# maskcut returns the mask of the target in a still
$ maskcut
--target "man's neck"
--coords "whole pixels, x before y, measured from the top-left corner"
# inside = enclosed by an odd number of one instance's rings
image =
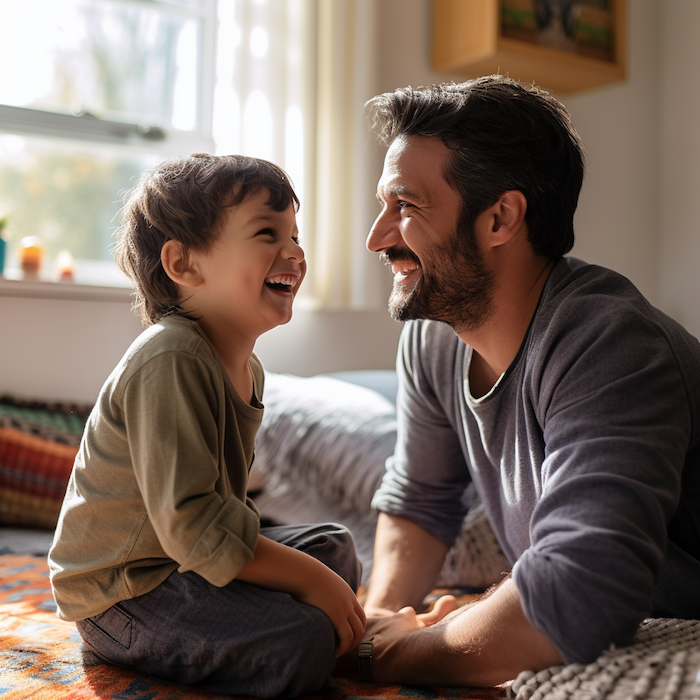
[[[487,394],[516,357],[538,305],[543,288],[555,262],[535,257],[533,265],[516,273],[511,270],[508,274],[499,276],[496,287],[491,315],[485,323],[475,330],[456,331],[459,338],[474,349],[469,371],[470,392],[475,399]]]

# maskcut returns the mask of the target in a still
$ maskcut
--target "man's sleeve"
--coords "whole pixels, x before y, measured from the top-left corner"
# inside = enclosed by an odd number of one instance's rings
[[[682,472],[692,433],[690,408],[682,375],[666,336],[652,323],[618,307],[599,310],[593,324],[583,324],[572,311],[567,325],[552,324],[549,337],[541,342],[553,352],[543,353],[541,371],[533,375],[533,384],[539,384],[537,413],[544,432],[546,450],[541,472],[541,496],[530,523],[531,546],[515,564],[513,574],[527,618],[556,645],[566,663],[590,661],[611,644],[628,644],[640,621],[650,614],[653,590],[667,546],[667,524],[679,502]]]
[[[400,339],[397,361],[399,386],[397,400],[397,441],[394,455],[388,459],[384,478],[373,500],[373,506],[381,511],[410,519],[450,546],[459,532],[465,513],[462,497],[470,479],[459,440],[454,428],[456,405],[453,393],[457,384],[454,373],[465,371],[458,367],[457,346],[452,341],[453,333],[445,334],[442,326],[428,322],[407,322]]]
[[[203,359],[185,352],[163,353],[142,367],[129,382],[124,393],[124,416],[134,472],[151,521],[165,553],[179,564],[179,571],[194,571],[214,585],[224,586],[252,559],[259,529],[259,520],[255,511],[233,495],[224,496],[216,486],[222,478],[223,462],[223,440],[220,433],[224,423],[223,385],[221,379]],[[248,465],[240,464],[238,468],[247,470]]]

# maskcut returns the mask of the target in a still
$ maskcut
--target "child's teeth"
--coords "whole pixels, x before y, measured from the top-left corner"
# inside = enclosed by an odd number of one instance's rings
[[[295,283],[295,279],[293,276],[283,275],[277,275],[267,278],[266,281],[267,283],[280,284],[290,286]]]

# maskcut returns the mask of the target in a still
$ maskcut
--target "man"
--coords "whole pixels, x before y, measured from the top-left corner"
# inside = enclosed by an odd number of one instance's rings
[[[379,681],[445,685],[492,685],[514,678],[520,671],[564,663],[592,661],[606,647],[628,643],[641,620],[649,615],[700,618],[700,344],[682,328],[653,307],[619,274],[563,256],[574,246],[573,218],[583,177],[583,148],[564,107],[548,94],[498,75],[461,84],[397,90],[371,100],[375,126],[389,147],[377,191],[382,208],[368,239],[368,249],[380,253],[395,275],[389,310],[396,319],[406,322],[399,349],[399,424],[396,451],[373,504],[380,510],[371,583],[365,607],[370,622],[359,652],[361,676]],[[449,599],[443,599],[432,614],[421,616],[412,611],[431,588],[464,515],[461,495],[473,480],[513,573],[479,603],[454,611]]]

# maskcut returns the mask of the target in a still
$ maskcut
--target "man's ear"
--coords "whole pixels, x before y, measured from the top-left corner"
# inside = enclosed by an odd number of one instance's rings
[[[498,199],[495,204],[488,208],[484,214],[488,213],[489,231],[485,233],[488,240],[489,247],[494,247],[502,245],[510,240],[525,225],[525,216],[527,209],[527,199],[521,191],[511,190],[503,193]]]
[[[202,284],[204,280],[196,264],[196,256],[186,253],[181,243],[177,241],[170,239],[163,246],[161,250],[161,262],[164,270],[170,279],[177,284],[188,287],[196,287]]]

